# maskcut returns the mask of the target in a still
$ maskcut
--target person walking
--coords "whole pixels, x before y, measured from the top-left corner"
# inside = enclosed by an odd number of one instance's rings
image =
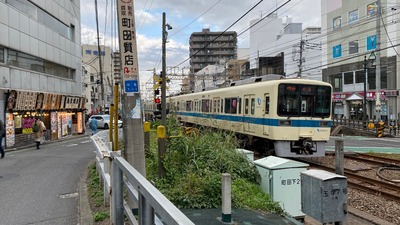
[[[44,124],[40,119],[41,118],[37,117],[32,125],[32,130],[34,133],[34,137],[36,144],[36,148],[39,149],[40,149],[41,142],[45,131],[46,131],[46,128]]]
[[[92,135],[96,134],[97,132],[97,125],[98,127],[97,119],[93,118],[92,118],[89,123],[89,125],[92,131]]]
[[[0,122],[0,149],[1,159],[4,158],[5,152],[3,148],[2,143],[3,137],[5,137],[6,131],[5,133],[6,129],[5,131],[5,125],[1,119]]]

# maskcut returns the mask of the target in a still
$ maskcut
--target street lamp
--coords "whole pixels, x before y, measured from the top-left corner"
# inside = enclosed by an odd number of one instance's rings
[[[369,55],[368,61],[365,54],[364,59],[364,93],[363,110],[363,121],[365,125],[367,121],[367,101],[366,97],[367,97],[366,91],[367,75],[368,75],[367,72],[368,63],[372,63],[375,60],[376,56],[374,52],[371,52],[370,57]]]

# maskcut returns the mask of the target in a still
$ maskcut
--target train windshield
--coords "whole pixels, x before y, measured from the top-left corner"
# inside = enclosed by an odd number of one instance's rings
[[[317,117],[326,118],[330,116],[331,96],[331,88],[327,86],[309,85],[301,84],[280,84],[278,92],[278,115],[282,116],[293,117]]]

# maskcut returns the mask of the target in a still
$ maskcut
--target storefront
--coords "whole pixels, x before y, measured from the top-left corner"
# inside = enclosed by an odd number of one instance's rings
[[[333,118],[336,119],[341,119],[341,118],[357,120],[362,120],[364,114],[363,110],[364,95],[364,91],[358,92],[334,92],[332,96],[333,108]],[[367,102],[366,106],[367,118],[370,119],[374,119],[376,116],[375,107],[376,97],[376,93],[373,91],[366,91],[366,98]],[[393,91],[382,90],[380,95],[382,120],[386,120],[388,117],[388,104],[387,97],[389,93],[393,93]],[[396,93],[398,92],[394,90]]]
[[[32,128],[35,118],[39,117],[44,123],[47,129],[45,133],[46,140],[54,140],[59,139],[68,135],[79,134],[84,133],[84,120],[83,116],[85,101],[84,97],[60,95],[60,94],[45,93],[10,90],[7,94],[5,113],[6,135],[5,139],[6,144],[6,148],[18,147],[28,145],[34,143]]]

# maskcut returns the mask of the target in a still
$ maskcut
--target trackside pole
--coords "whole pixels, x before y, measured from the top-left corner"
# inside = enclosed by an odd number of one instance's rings
[[[344,176],[344,147],[343,140],[335,140],[335,154],[336,160],[335,158],[336,164],[336,169],[335,167],[336,174]],[[343,221],[339,221],[334,223],[336,225],[343,225]]]
[[[232,219],[231,212],[231,175],[227,173],[223,173],[222,176],[222,222],[229,223],[231,223]]]
[[[144,125],[144,148],[145,152],[149,152],[150,150],[150,124],[149,122],[145,122]]]

